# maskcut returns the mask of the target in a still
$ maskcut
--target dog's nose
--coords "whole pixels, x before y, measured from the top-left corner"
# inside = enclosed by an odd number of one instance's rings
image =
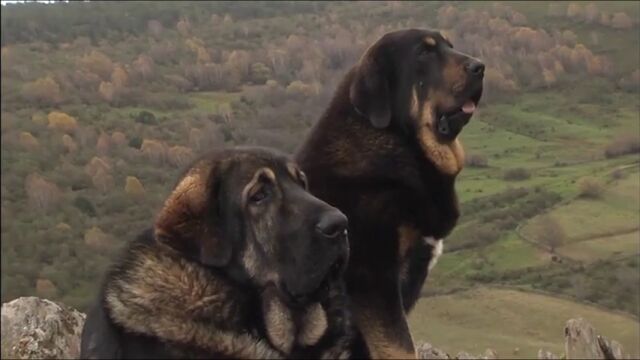
[[[335,238],[339,236],[344,233],[347,228],[348,224],[348,220],[346,216],[341,212],[337,210],[332,210],[334,211],[327,212],[322,215],[319,221],[316,225],[316,231],[324,237],[329,238]]]
[[[469,75],[476,76],[481,76],[484,74],[485,66],[483,63],[474,59],[469,60],[465,65],[465,69]]]

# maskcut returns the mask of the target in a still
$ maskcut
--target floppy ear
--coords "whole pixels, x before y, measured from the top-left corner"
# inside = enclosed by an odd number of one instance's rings
[[[211,266],[224,266],[231,260],[232,247],[230,242],[222,236],[221,230],[216,224],[219,220],[217,216],[216,192],[217,178],[215,167],[201,163],[193,166],[182,179],[166,201],[156,220],[155,227],[156,238],[160,241],[185,254],[198,260],[203,264]]]
[[[391,113],[390,94],[388,80],[386,72],[381,63],[379,48],[374,46],[365,53],[358,64],[355,69],[355,75],[351,83],[349,96],[352,103],[358,112],[360,112],[369,119],[373,126],[377,128],[384,128],[389,125],[391,118]]]

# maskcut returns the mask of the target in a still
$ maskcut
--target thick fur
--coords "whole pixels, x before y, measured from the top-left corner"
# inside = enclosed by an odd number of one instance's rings
[[[454,187],[455,179],[463,164],[464,154],[456,133],[446,138],[436,131],[439,112],[459,107],[469,98],[477,103],[481,95],[482,75],[466,76],[469,62],[476,60],[454,50],[438,32],[412,29],[387,34],[369,48],[358,63],[346,75],[338,87],[328,109],[315,125],[296,155],[296,159],[308,177],[309,187],[312,193],[345,213],[349,219],[350,243],[350,261],[346,274],[347,287],[353,306],[354,320],[361,336],[354,341],[353,353],[354,357],[395,358],[415,357],[415,352],[405,315],[415,303],[429,271],[442,250],[442,239],[451,232],[459,216],[458,203]]]
[[[329,239],[319,237],[306,224],[314,225],[323,214],[342,215],[304,190],[303,174],[284,156],[265,149],[237,148],[212,153],[195,162],[181,178],[159,215],[153,228],[132,241],[108,272],[96,304],[89,314],[82,333],[81,358],[344,358],[349,356],[351,324],[341,265],[346,262],[346,239],[342,235]],[[341,260],[324,274],[306,273],[307,267],[290,267],[276,263],[292,256],[305,262],[308,241],[297,237],[313,237],[312,243],[332,242],[313,247],[314,258],[332,263],[337,259]],[[272,187],[270,194],[251,204],[252,193],[261,191],[267,184]],[[297,287],[316,290],[291,297],[285,290]],[[330,269],[320,261],[316,268]],[[308,282],[320,276],[326,278],[322,281]],[[291,279],[290,273],[303,279]],[[254,235],[255,228],[263,232]]]

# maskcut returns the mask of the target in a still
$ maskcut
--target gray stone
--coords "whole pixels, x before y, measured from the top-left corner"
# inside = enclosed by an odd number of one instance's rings
[[[434,347],[429,343],[425,342],[417,346],[416,350],[419,359],[452,359],[447,353],[440,349]]]
[[[63,358],[70,359],[79,357],[80,347],[80,336],[86,316],[74,309],[47,300],[34,297],[22,297],[2,305],[1,314],[1,358],[36,359],[58,359]]]
[[[539,359],[558,359],[558,357],[554,354],[547,350],[543,349],[539,349],[537,357]]]

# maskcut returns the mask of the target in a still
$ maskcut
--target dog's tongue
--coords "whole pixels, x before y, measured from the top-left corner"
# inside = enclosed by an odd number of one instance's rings
[[[472,101],[468,101],[462,106],[462,110],[464,113],[471,114],[475,111],[476,106],[475,105]]]

